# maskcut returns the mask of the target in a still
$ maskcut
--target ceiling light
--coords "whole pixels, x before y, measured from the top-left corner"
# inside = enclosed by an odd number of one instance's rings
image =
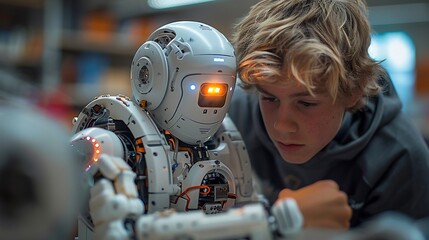
[[[189,5],[202,3],[206,2],[215,1],[213,0],[148,0],[148,4],[151,8],[158,9],[163,9],[177,7]]]

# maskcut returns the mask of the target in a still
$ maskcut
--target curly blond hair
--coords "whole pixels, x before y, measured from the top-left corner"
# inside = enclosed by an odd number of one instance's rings
[[[243,80],[245,89],[259,83],[271,83],[280,84],[293,80],[297,81],[304,85],[311,94],[322,89],[330,94],[334,100],[354,96],[360,99],[350,110],[355,110],[364,106],[366,99],[380,91],[380,87],[377,81],[380,75],[385,74],[379,63],[373,60],[369,55],[368,50],[371,39],[371,28],[367,17],[368,13],[367,5],[364,0],[262,0],[251,8],[249,14],[235,26],[235,30],[232,39],[237,55],[239,77]]]

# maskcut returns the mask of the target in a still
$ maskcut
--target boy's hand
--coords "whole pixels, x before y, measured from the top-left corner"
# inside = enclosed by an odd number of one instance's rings
[[[304,228],[323,228],[344,229],[348,229],[350,224],[350,219],[352,215],[352,211],[347,202],[347,196],[344,192],[340,191],[337,183],[331,180],[322,180],[298,190],[283,189],[279,194],[278,199],[289,198],[294,198],[298,205],[304,218]]]

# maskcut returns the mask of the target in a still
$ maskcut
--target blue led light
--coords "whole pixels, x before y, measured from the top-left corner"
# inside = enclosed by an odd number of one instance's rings
[[[193,83],[190,87],[191,90],[195,90],[196,88],[196,87]]]

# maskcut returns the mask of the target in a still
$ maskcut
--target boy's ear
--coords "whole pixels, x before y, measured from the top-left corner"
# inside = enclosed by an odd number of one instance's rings
[[[346,107],[349,108],[349,109],[354,107],[358,102],[361,98],[362,96],[359,94],[355,94],[353,95],[348,98],[347,97]]]

